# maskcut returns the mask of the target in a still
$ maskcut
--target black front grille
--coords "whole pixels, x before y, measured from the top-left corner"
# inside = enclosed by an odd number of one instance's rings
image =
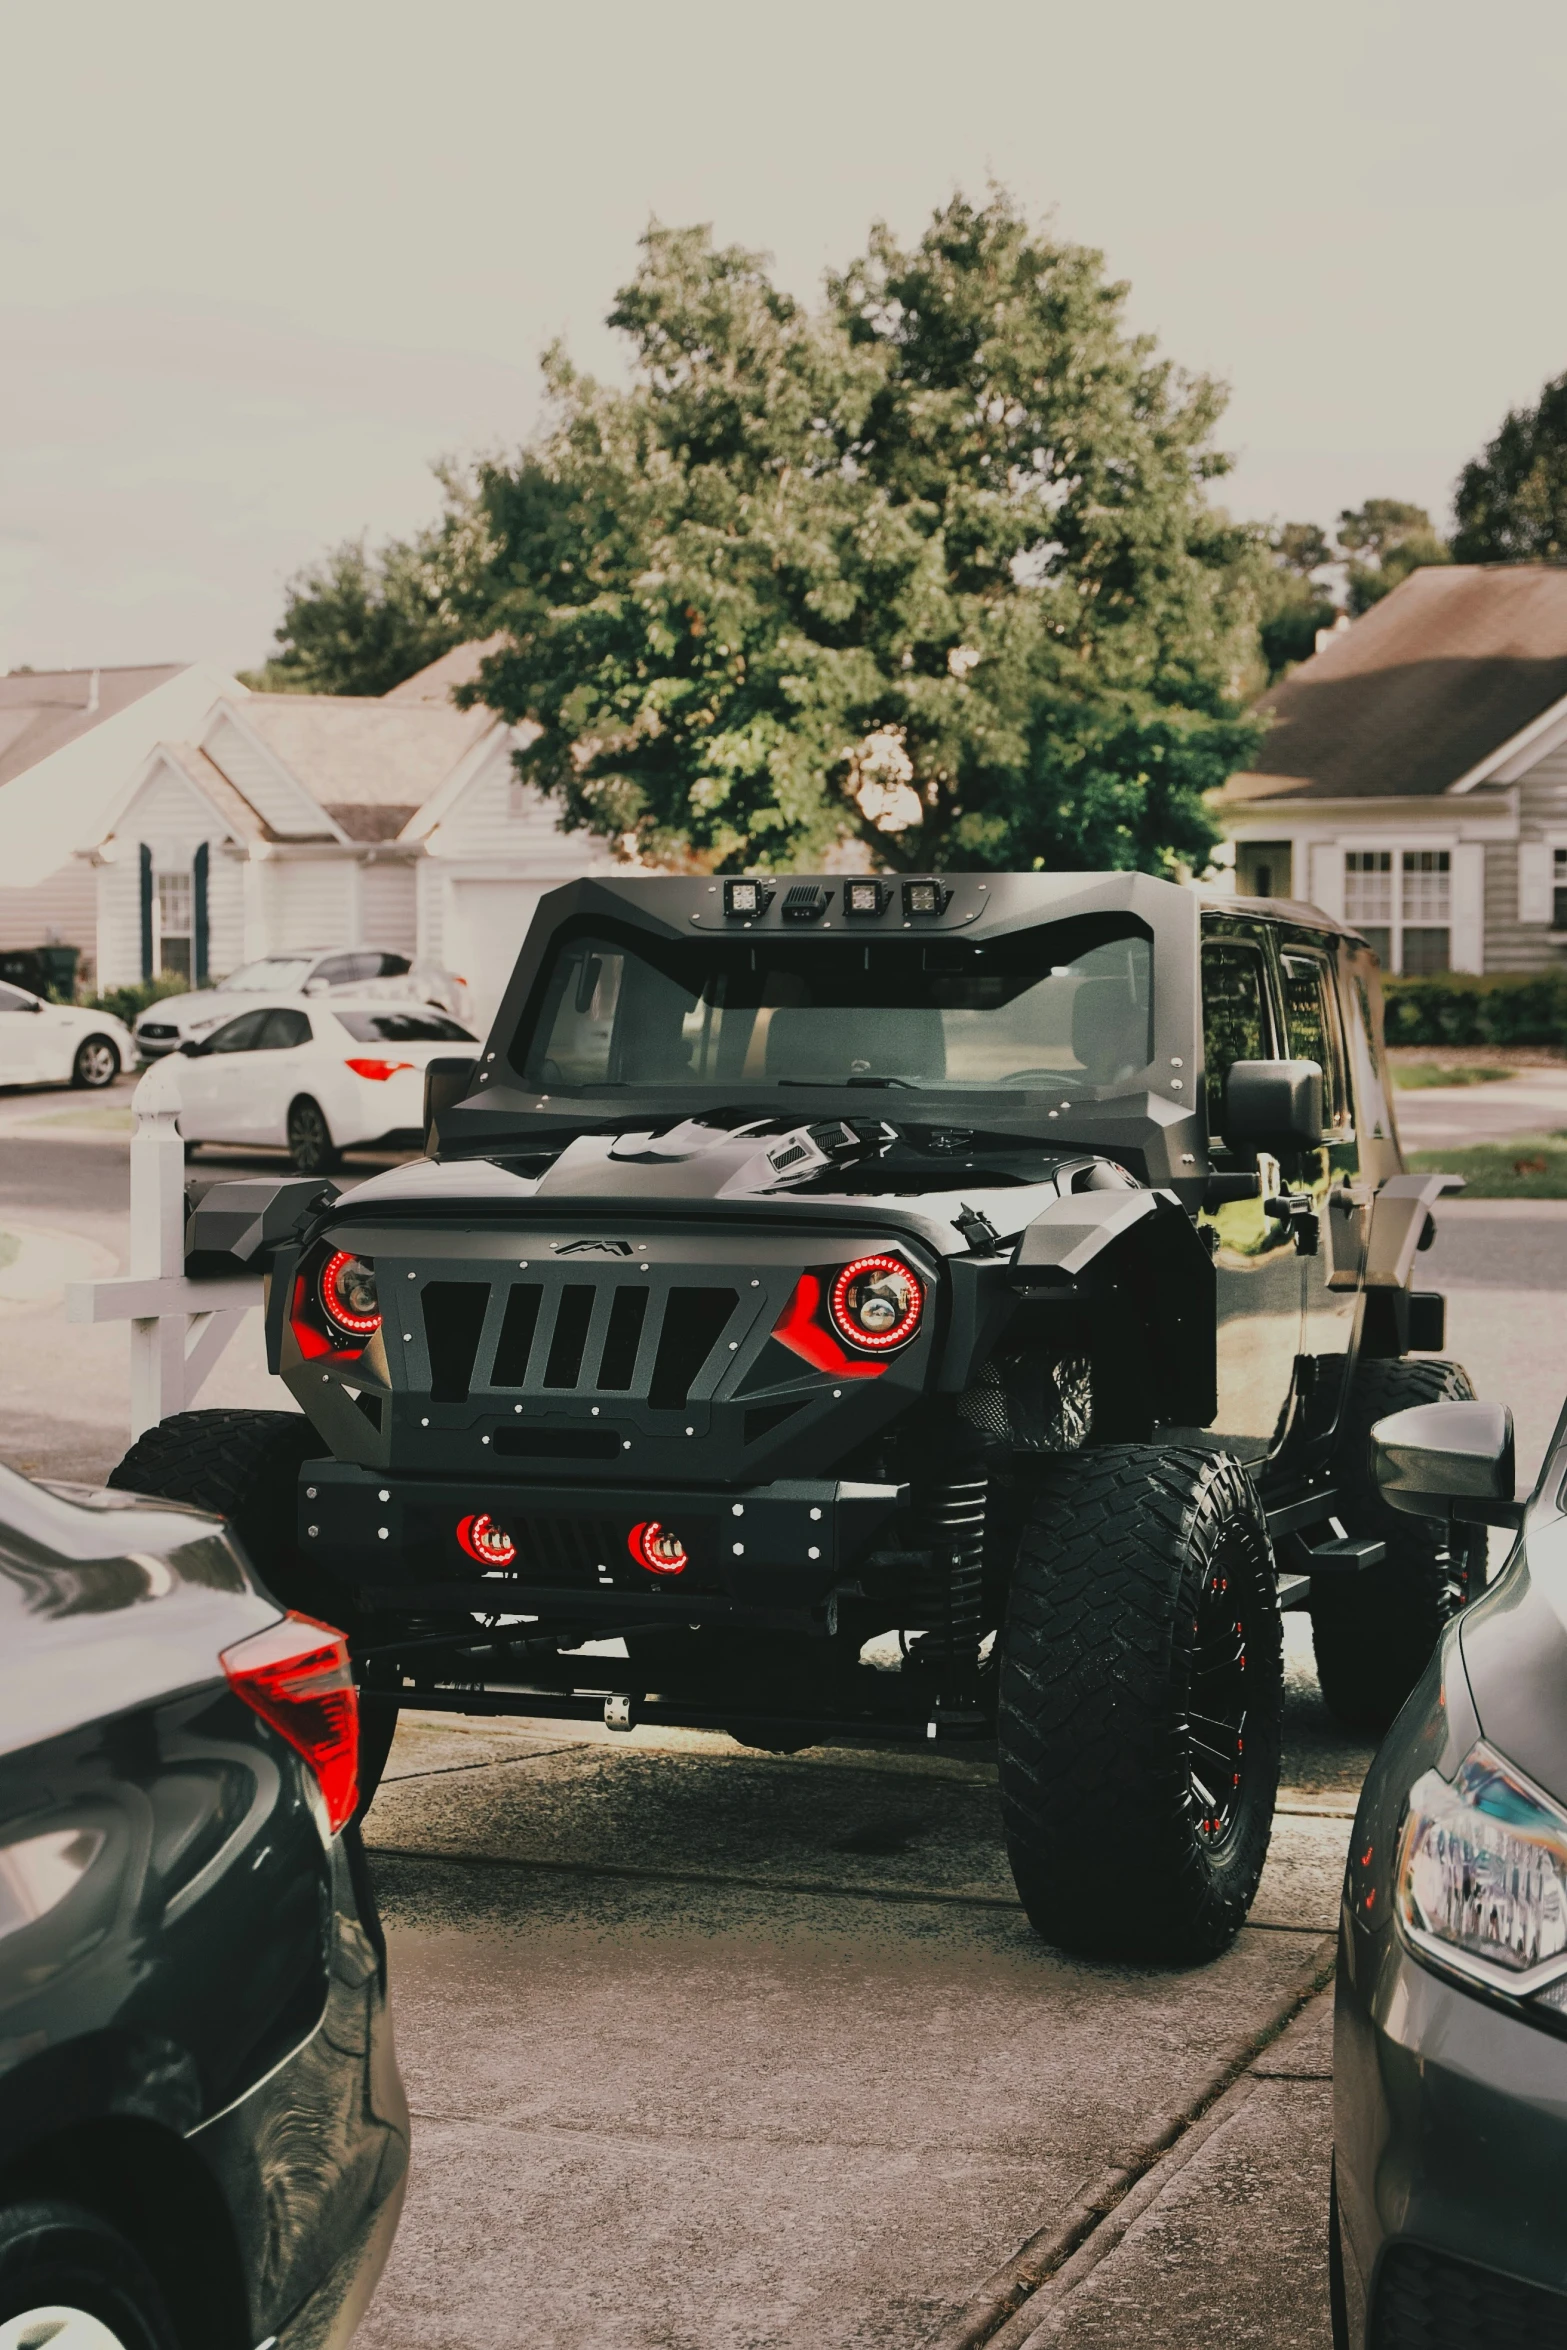
[[[1567,2298],[1415,2244],[1399,2243],[1389,2248],[1381,2262],[1370,2334],[1371,2350],[1567,2350]]]
[[[475,1282],[430,1282],[423,1294],[424,1323],[431,1368],[431,1397],[438,1402],[466,1401],[489,1297],[488,1285]]]
[[[498,1317],[489,1346],[483,1339],[493,1291],[490,1282],[432,1279],[422,1290],[431,1397],[437,1403],[463,1403],[478,1391],[546,1399],[571,1395],[642,1397],[658,1410],[681,1411],[724,1340],[741,1298],[737,1288],[691,1284],[650,1291],[647,1281],[586,1280],[576,1278],[512,1282],[496,1294]],[[498,1450],[517,1450],[498,1436]]]

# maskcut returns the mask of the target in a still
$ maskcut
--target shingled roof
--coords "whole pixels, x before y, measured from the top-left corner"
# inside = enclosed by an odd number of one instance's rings
[[[1423,567],[1262,698],[1257,709],[1273,722],[1251,769],[1231,777],[1217,796],[1220,804],[1440,795],[1462,780],[1567,695],[1567,565],[1454,566]]]
[[[176,664],[47,671],[18,671],[0,677],[0,787],[177,675],[187,664]]]

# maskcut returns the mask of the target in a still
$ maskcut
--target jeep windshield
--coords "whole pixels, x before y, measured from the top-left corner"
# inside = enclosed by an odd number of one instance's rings
[[[667,941],[607,926],[563,931],[519,1026],[510,1057],[524,1083],[542,1092],[798,1085],[935,1089],[1112,1088],[1139,1074],[1151,1060],[1152,941],[1140,921],[1120,914],[1072,918],[981,943],[955,939],[707,938]]]

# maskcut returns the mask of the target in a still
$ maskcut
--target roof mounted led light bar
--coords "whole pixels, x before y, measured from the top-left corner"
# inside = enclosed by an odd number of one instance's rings
[[[764,914],[775,893],[771,883],[753,878],[725,880],[724,887],[724,912],[728,919],[755,919]]]
[[[852,879],[846,883],[844,895],[844,914],[850,917],[879,917],[891,901],[893,892],[890,886],[878,880]]]

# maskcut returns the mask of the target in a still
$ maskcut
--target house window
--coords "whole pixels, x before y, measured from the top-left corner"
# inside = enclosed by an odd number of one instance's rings
[[[1365,936],[1385,970],[1393,968],[1393,853],[1388,850],[1347,851],[1345,857],[1345,914],[1347,922]]]
[[[1407,975],[1427,974],[1449,970],[1451,943],[1451,851],[1370,849],[1345,852],[1345,918],[1368,941],[1386,970]],[[1567,873],[1559,875],[1567,912]]]
[[[1567,930],[1567,848],[1557,847],[1553,853],[1552,929],[1559,932]]]
[[[1398,968],[1405,974],[1420,975],[1447,971],[1450,967],[1451,883],[1451,853],[1446,850],[1406,850],[1402,852],[1402,937]]]
[[[187,872],[159,873],[156,878],[157,940],[156,969],[188,980],[192,977],[193,892],[191,873]]]

